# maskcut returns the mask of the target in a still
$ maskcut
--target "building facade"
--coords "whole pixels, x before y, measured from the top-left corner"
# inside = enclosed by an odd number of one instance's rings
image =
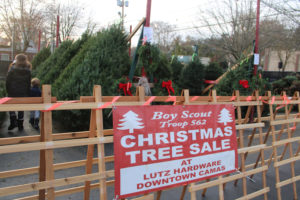
[[[300,51],[296,51],[290,52],[289,51],[288,56],[286,51],[277,51],[269,49],[266,49],[262,57],[261,64],[263,67],[264,71],[279,71],[281,70],[280,67],[282,65],[286,62],[286,66],[284,70],[286,72],[300,72]],[[287,63],[285,58],[288,57],[287,59]],[[282,59],[279,58],[281,57]]]

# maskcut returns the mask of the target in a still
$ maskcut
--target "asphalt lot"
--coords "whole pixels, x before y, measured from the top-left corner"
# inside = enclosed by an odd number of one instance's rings
[[[38,166],[39,162],[39,151],[32,151],[32,152],[1,154],[0,157],[0,171],[4,171],[8,170]],[[87,147],[73,147],[73,148],[54,149],[54,163],[58,163],[79,160],[86,159]],[[10,132],[7,131],[8,123],[8,115],[0,130],[0,137],[13,137],[33,135],[39,134],[36,130],[31,127],[26,117],[24,124],[25,128],[24,131],[20,132],[16,129]],[[38,174],[10,178],[0,179],[0,188],[16,185],[30,183],[38,181]],[[235,187],[232,182],[226,184],[224,192],[224,198],[229,200],[241,197],[243,193],[241,179]],[[268,194],[268,199],[277,199],[275,184],[275,171],[272,163],[267,172],[267,184],[270,188],[270,192]],[[55,178],[61,178],[79,175],[83,175],[85,171],[85,167],[78,167],[65,170],[60,170],[55,172]],[[260,190],[262,185],[262,178],[261,174],[257,174],[251,179],[247,179],[247,194]],[[180,198],[182,187],[176,187],[162,192],[161,199],[164,200],[175,200]],[[202,191],[197,192],[197,199],[211,200],[218,199],[218,186],[216,186],[208,189],[205,197],[201,196]],[[281,188],[282,195],[282,199],[287,200],[293,199],[293,194],[292,185],[290,184]],[[291,177],[290,165],[285,165],[280,168],[280,178],[282,181]],[[66,199],[79,200],[83,199],[83,193],[78,193],[70,195],[55,198],[58,199],[64,200]],[[0,197],[1,200],[9,200],[26,196],[38,194],[35,192],[31,192],[4,197]],[[105,146],[105,151],[106,155],[113,155],[113,144],[109,144]],[[247,159],[246,164],[250,164],[256,161],[257,154],[250,154]],[[108,199],[113,199],[114,195],[114,187],[108,187]],[[92,190],[90,199],[99,199],[99,194],[98,190]],[[295,169],[296,175],[300,175],[300,161],[295,161]],[[300,126],[299,124],[293,137],[300,137]],[[298,180],[297,184],[298,198],[300,198],[300,184]],[[272,151],[265,151],[265,160],[269,157]],[[108,163],[106,167],[109,169],[113,169],[113,163]],[[246,142],[250,132],[246,131],[244,135]],[[187,191],[184,199],[190,199],[190,193]],[[297,143],[293,145],[293,152],[295,152],[298,148]],[[95,164],[92,171],[97,172],[97,167]],[[253,199],[263,199],[262,195]],[[269,146],[271,143],[271,136],[268,141]],[[267,123],[264,129],[265,131],[269,125]],[[59,187],[55,189],[61,189],[67,187]],[[28,118],[28,112],[24,115]],[[281,152],[283,148],[279,148],[279,152]],[[54,128],[52,132],[57,132]],[[286,159],[288,155],[288,151],[285,157]],[[97,151],[95,147],[95,156]],[[73,187],[79,185],[72,185]]]

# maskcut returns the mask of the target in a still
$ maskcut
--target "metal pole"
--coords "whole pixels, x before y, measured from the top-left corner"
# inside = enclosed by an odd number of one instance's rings
[[[60,26],[59,22],[60,24],[59,19],[59,15],[57,15],[57,25],[56,29],[57,27],[56,32],[56,49],[59,45],[59,26]]]
[[[131,38],[129,41],[129,58],[131,55]],[[132,25],[130,25],[130,36],[132,32]]]
[[[256,24],[256,32],[255,47],[254,53],[257,54],[258,54],[259,40],[259,27],[260,11],[260,0],[257,0],[257,9]],[[259,66],[255,65],[254,64],[254,69],[253,74],[256,75],[257,73],[257,67]]]
[[[145,28],[146,27],[150,27],[150,21],[151,7],[151,0],[147,0],[146,16]]]

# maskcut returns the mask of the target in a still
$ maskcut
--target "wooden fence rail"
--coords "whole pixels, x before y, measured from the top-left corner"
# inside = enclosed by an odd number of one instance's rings
[[[242,195],[236,199],[250,199],[260,196],[267,200],[270,189],[268,185],[266,175],[273,160],[275,170],[277,194],[278,199],[281,199],[280,187],[292,184],[294,198],[297,199],[297,193],[296,182],[300,180],[300,176],[295,173],[296,161],[300,160],[299,134],[295,134],[296,125],[300,122],[300,99],[298,91],[293,97],[286,97],[285,93],[279,96],[272,96],[270,92],[266,95],[260,97],[257,91],[250,96],[240,96],[239,92],[235,91],[232,96],[217,96],[216,91],[212,91],[208,96],[189,96],[189,90],[184,90],[181,96],[172,97],[168,96],[158,96],[154,99],[144,95],[144,88],[138,87],[136,96],[102,96],[101,86],[94,86],[93,96],[82,96],[79,100],[69,101],[59,101],[51,95],[51,85],[44,85],[42,89],[42,97],[26,98],[12,98],[0,104],[0,111],[21,111],[42,110],[40,135],[6,138],[0,138],[0,155],[30,151],[40,151],[39,165],[28,168],[21,168],[12,170],[4,169],[0,172],[0,180],[29,175],[38,174],[39,181],[14,186],[0,187],[0,197],[36,191],[35,195],[21,197],[22,200],[37,199],[48,199],[52,200],[56,197],[82,192],[84,200],[90,199],[91,190],[99,189],[99,199],[104,200],[108,199],[107,187],[114,185],[114,170],[106,170],[106,164],[114,162],[114,156],[105,154],[105,145],[113,143],[113,129],[103,129],[103,109],[108,109],[114,106],[126,106],[130,105],[143,106],[150,100],[154,102],[169,102],[178,105],[201,105],[230,104],[235,105],[237,138],[238,142],[239,168],[236,172],[225,176],[220,176],[214,179],[209,179],[196,183],[192,183],[188,186],[183,186],[181,196],[177,199],[184,199],[186,190],[190,192],[192,200],[197,200],[198,191],[202,190],[202,196],[206,195],[207,190],[212,187],[218,187],[220,200],[225,199],[224,192],[225,187],[233,187],[228,182],[234,182],[236,186],[241,179]],[[77,132],[52,133],[52,110],[79,110],[77,109],[91,110],[89,130]],[[87,146],[87,154],[86,159],[54,164],[54,157],[53,150],[58,149],[79,146]],[[77,167],[85,167],[85,174],[63,178],[55,178],[54,173],[59,170],[66,170]],[[279,167],[290,164],[291,178],[281,181],[279,177],[280,173]],[[249,182],[257,173],[261,176],[260,188],[255,191],[249,189]],[[136,199],[154,199],[154,194],[148,194]],[[263,110],[268,105],[270,116],[262,116]],[[62,186],[67,186],[79,183],[79,186],[62,189],[56,189]],[[298,145],[297,152],[292,152],[292,144]],[[159,199],[164,191],[158,191],[155,199]],[[292,108],[297,105],[297,112],[292,114]],[[266,151],[272,156],[265,160]],[[98,167],[96,172],[92,171],[94,164]],[[284,109],[284,114],[278,114],[280,109]],[[284,148],[282,152],[278,153],[278,148]],[[251,162],[250,156],[255,158],[255,162]],[[97,155],[94,155],[96,144],[97,146]],[[272,135],[272,141],[269,141],[268,137]],[[268,124],[270,129],[265,130]]]

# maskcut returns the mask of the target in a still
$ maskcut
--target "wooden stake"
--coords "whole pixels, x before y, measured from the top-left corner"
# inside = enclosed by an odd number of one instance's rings
[[[249,123],[249,116],[253,111],[254,107],[252,106],[248,106],[246,114],[244,120],[242,120],[243,122],[241,123],[246,124],[248,121]],[[248,143],[248,147],[251,146],[253,138],[254,138],[254,135],[256,131],[256,128],[254,128],[252,132],[251,137]],[[246,160],[248,153],[245,153],[244,157],[245,161],[246,161]],[[234,183],[235,187],[237,184],[239,179],[237,179]],[[242,162],[241,165],[239,169],[240,172],[242,167]],[[252,94],[252,97],[254,97],[254,94]],[[240,142],[241,140],[239,140],[239,144]],[[238,138],[240,139],[240,137]],[[242,148],[241,146],[240,148]]]
[[[92,173],[93,161],[94,153],[94,149],[95,145],[88,145],[87,155],[86,168],[86,174],[90,174]],[[95,110],[91,110],[90,119],[89,138],[94,138],[96,135],[96,112]],[[84,196],[84,200],[89,200],[90,198],[90,187],[91,183],[90,181],[86,181],[85,183]],[[95,93],[95,86],[93,90],[93,95],[95,98],[96,100]]]
[[[54,179],[53,158],[53,150],[41,150],[40,153],[40,173],[39,180],[40,182],[45,181],[53,180]],[[48,112],[42,112],[41,119],[41,142],[49,142],[53,141],[52,136],[52,115],[51,111],[46,111]],[[43,85],[42,88],[42,94],[43,102],[46,103],[51,103],[51,86],[49,85]],[[54,188],[53,187],[47,189],[47,199],[52,200],[56,199],[55,198]],[[40,200],[44,200],[45,198],[45,189],[39,191],[39,198]]]
[[[256,108],[257,110],[257,122],[260,123],[262,122],[261,118],[262,110],[261,112],[261,108],[258,104]],[[266,175],[266,171],[263,171],[262,174],[262,183],[263,189],[267,188]],[[260,127],[258,128],[259,132],[259,141],[260,145],[264,144],[263,137],[263,132],[262,127]],[[261,165],[263,168],[265,164],[264,161],[264,150],[263,148],[260,152],[261,158]],[[256,91],[255,92],[256,101],[259,101],[259,93],[260,92]],[[264,200],[267,200],[267,193],[264,193]]]
[[[295,174],[295,162],[291,162],[290,165],[291,169],[291,173],[292,179],[294,179],[296,175]],[[293,154],[292,143],[290,142],[286,145],[288,145],[289,151],[289,158],[293,158],[294,155]],[[298,194],[297,196],[297,190],[296,183],[294,180],[292,184],[294,195],[294,199],[299,199],[297,198]],[[287,127],[288,139],[291,139],[292,137],[289,123],[286,124]],[[285,111],[286,119],[288,119],[289,114],[291,110],[288,109],[288,105],[286,103],[285,107]],[[283,95],[286,96],[286,94],[284,91]]]
[[[275,120],[275,117],[273,111],[273,105],[271,104],[269,104],[270,118],[270,123]],[[274,162],[274,164],[277,164],[278,160],[277,155],[277,150],[276,146],[273,146]],[[277,185],[280,182],[279,171],[278,167],[275,167],[276,183]],[[272,137],[272,141],[275,142],[276,142],[275,129],[276,128],[272,125],[271,124]],[[281,189],[279,186],[277,189],[277,196],[278,200],[281,200]],[[268,95],[268,96],[270,100],[272,96],[270,91],[269,90]]]
[[[103,128],[103,113],[102,109],[100,110],[96,110],[96,128],[97,137],[99,140],[103,138],[104,137]],[[101,143],[97,145],[98,155],[98,172],[101,173],[105,173],[105,159],[104,161],[105,154],[104,149],[104,145],[105,144]],[[99,191],[101,200],[106,200],[107,198],[106,179],[101,179],[99,180],[100,184]],[[96,85],[94,89],[95,93],[95,101],[97,102],[101,102],[102,100],[101,86],[97,85]]]
[[[244,147],[244,130],[242,129],[240,130],[239,131],[239,147],[242,148]],[[239,156],[241,156],[241,173],[244,173],[246,169],[245,168],[245,154],[243,153]],[[244,175],[242,179],[243,185],[243,195],[246,196],[247,194],[247,181],[245,176]],[[242,124],[242,115],[241,108],[239,105],[237,108],[238,123],[239,125]],[[237,91],[235,92],[236,100],[239,101],[240,101],[240,98],[239,91]],[[235,184],[236,187],[237,183],[237,181]]]

